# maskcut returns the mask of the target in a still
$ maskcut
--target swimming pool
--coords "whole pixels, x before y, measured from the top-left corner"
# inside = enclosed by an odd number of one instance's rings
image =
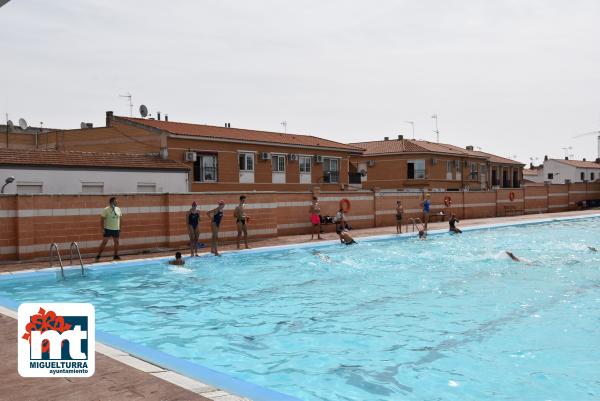
[[[600,217],[464,231],[463,235],[431,235],[425,242],[412,237],[373,239],[348,247],[337,244],[224,254],[222,258],[204,257],[188,260],[185,269],[166,265],[163,261],[152,261],[122,269],[94,268],[83,278],[71,272],[65,281],[57,281],[54,274],[9,275],[0,279],[0,296],[19,301],[51,301],[92,302],[96,309],[97,329],[130,341],[304,400],[552,400],[579,401],[600,399],[600,253],[589,250],[588,245],[600,249]],[[523,259],[523,263],[512,262],[503,251],[510,250]]]

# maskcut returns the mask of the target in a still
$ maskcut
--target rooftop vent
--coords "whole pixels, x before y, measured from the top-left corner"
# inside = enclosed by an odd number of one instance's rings
[[[586,158],[583,158],[582,161],[586,161]]]
[[[469,146],[466,146],[466,150],[471,151],[475,150],[473,149],[475,148],[471,145],[467,145]]]
[[[231,124],[229,123],[225,123],[225,127],[227,128],[231,128]]]
[[[159,110],[157,113],[157,120],[160,121],[161,119],[161,114]]]
[[[568,156],[565,156],[564,160],[569,160]]]
[[[164,121],[169,121],[168,118],[168,114],[165,114],[164,119]]]
[[[544,157],[544,161],[548,161],[548,157],[546,154]]]
[[[403,135],[398,135],[398,140],[403,140]]]
[[[384,136],[384,141],[388,141],[389,139],[390,138],[386,136],[385,138]]]
[[[595,162],[600,164],[600,158],[596,158]]]

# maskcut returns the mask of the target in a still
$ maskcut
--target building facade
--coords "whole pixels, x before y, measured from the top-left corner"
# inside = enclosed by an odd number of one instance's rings
[[[355,143],[350,144],[365,149],[363,154],[351,157],[351,169],[356,174],[355,185],[360,180],[360,187],[368,189],[376,188],[405,190],[410,189],[441,190],[485,190],[493,188],[517,188],[521,186],[523,163],[480,151],[475,151],[473,147],[461,148],[453,145],[417,140],[408,140],[399,135],[398,139]]]
[[[361,154],[362,148],[312,136],[261,131],[158,120],[113,116],[112,112],[107,112],[106,127],[61,131],[49,133],[49,143],[57,149],[103,152],[151,153],[182,163],[190,168],[188,189],[193,192],[220,191],[306,191],[318,187],[324,191],[346,189],[348,185],[349,157],[353,154]]]
[[[561,184],[567,182],[577,183],[578,182],[593,182],[600,179],[600,160],[595,161],[560,159],[545,159],[543,166],[542,182],[549,182],[553,184]]]
[[[83,152],[75,152],[14,149],[0,149],[0,185],[3,185],[8,177],[14,177],[14,181],[4,187],[4,194],[91,194],[114,193],[140,193],[158,192],[181,193],[187,192],[189,167],[179,163],[153,156],[134,154],[118,154]]]

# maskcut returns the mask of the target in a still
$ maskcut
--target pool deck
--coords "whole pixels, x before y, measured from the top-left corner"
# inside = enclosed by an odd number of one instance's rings
[[[0,306],[0,361],[0,393],[3,400],[17,401],[40,400],[101,400],[106,401],[119,400],[210,401],[240,401],[244,399],[216,389],[133,357],[125,353],[98,343],[96,355],[96,373],[90,378],[22,378],[17,371],[17,362],[16,313]],[[518,222],[548,218],[571,217],[598,214],[600,210],[580,211],[465,220],[460,222],[459,227]],[[298,244],[310,242],[308,235],[290,236],[258,240],[251,243],[252,248],[268,246]],[[12,262],[0,265],[0,273],[47,268],[48,262]],[[393,234],[397,231],[394,227],[374,228],[353,230],[352,234],[356,239],[367,236]],[[122,260],[170,256],[173,252],[164,253],[125,255]],[[448,228],[448,222],[428,224],[430,230]],[[325,233],[324,239],[332,240],[337,238],[336,233]],[[235,250],[235,245],[222,246],[223,251]],[[84,263],[92,263],[93,259],[84,259]]]

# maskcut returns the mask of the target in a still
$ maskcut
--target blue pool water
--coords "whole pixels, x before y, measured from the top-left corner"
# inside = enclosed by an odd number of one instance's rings
[[[222,258],[204,257],[188,260],[185,268],[177,268],[158,261],[122,269],[92,270],[83,279],[72,272],[64,282],[51,277],[0,280],[0,296],[19,301],[51,301],[92,302],[96,309],[97,329],[304,400],[454,400],[577,401],[600,400],[600,253],[589,250],[588,245],[600,249],[600,217],[582,219],[469,231],[457,236],[447,234],[430,236],[425,242],[410,237],[363,241],[353,247],[334,244],[316,248],[298,248],[266,252],[225,254]],[[509,250],[525,260],[522,264],[511,261],[503,251]]]

